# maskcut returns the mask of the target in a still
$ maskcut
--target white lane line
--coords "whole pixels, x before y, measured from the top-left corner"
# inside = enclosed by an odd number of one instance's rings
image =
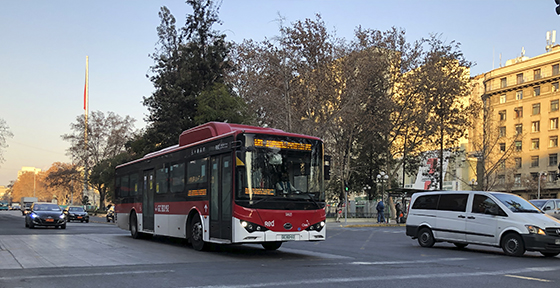
[[[346,263],[349,265],[388,265],[409,264],[430,263],[437,263],[445,261],[459,261],[470,260],[467,258],[442,258],[438,259],[426,260],[404,261],[387,261],[365,262],[354,262]]]
[[[249,288],[268,287],[279,286],[283,287],[290,286],[296,286],[314,284],[328,284],[354,282],[365,282],[384,281],[397,280],[420,279],[451,278],[456,277],[491,276],[495,276],[517,274],[532,272],[537,271],[543,272],[560,270],[560,267],[533,267],[514,270],[493,271],[464,273],[446,273],[428,274],[406,275],[375,276],[367,277],[328,278],[293,281],[277,282],[261,283],[237,285],[219,285],[195,286],[183,287],[186,288]]]
[[[47,278],[61,278],[59,277],[66,278],[72,277],[101,276],[126,275],[127,274],[144,274],[167,273],[174,273],[176,270],[148,270],[144,271],[129,271],[113,272],[78,274],[66,274],[46,275],[24,276],[12,276],[0,277],[0,281],[13,280],[29,280]]]
[[[534,281],[545,282],[551,282],[551,281],[546,279],[542,279],[530,277],[521,276],[517,275],[503,275],[506,277],[518,278],[521,279]]]

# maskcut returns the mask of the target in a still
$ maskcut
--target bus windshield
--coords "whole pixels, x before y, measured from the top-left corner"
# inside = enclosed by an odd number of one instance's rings
[[[323,160],[322,143],[317,140],[299,138],[265,135],[245,134],[244,149],[237,153],[237,160],[238,182],[236,199],[241,201],[240,205],[264,209],[318,209],[324,207],[323,170]]]

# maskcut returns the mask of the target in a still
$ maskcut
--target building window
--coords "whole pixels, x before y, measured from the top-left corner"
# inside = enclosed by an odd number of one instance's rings
[[[531,156],[531,167],[538,167],[539,165],[539,156]]]
[[[515,117],[515,118],[519,118],[523,117],[523,107],[516,107],[515,109],[514,107]]]
[[[499,86],[502,88],[506,88],[507,86],[507,78],[503,77],[505,78],[501,78],[500,81],[501,85]]]
[[[519,91],[517,91],[516,94],[516,100],[522,100],[523,98],[523,91],[521,90]]]
[[[551,118],[550,121],[550,129],[553,130],[557,130],[558,128],[558,118]]]
[[[505,175],[499,175],[497,176],[498,184],[499,185],[505,185]]]
[[[506,144],[504,143],[499,143],[499,148],[501,152],[505,152],[506,150]]]
[[[514,174],[514,186],[521,186],[521,174]]]
[[[540,86],[537,86],[533,88],[533,96],[539,96],[540,94]]]
[[[559,90],[560,86],[559,82],[555,82],[553,83],[552,84],[552,92],[555,92]]]
[[[516,141],[514,142],[516,151],[522,151],[522,141]]]
[[[533,120],[532,125],[531,131],[534,132],[540,132],[540,121],[534,121]]]
[[[505,137],[506,135],[506,128],[505,126],[501,126],[500,128],[499,126],[499,137]]]
[[[532,107],[532,115],[536,115],[540,114],[540,103],[535,103],[537,104],[533,104]]]
[[[500,96],[499,103],[501,104],[506,103],[506,94],[504,94]]]
[[[551,100],[550,109],[551,112],[558,111],[559,109],[559,101],[558,99],[556,100]]]
[[[499,112],[499,120],[501,121],[505,121],[506,119],[506,110],[502,110],[500,111]]]
[[[515,168],[517,169],[521,169],[522,167],[522,158],[518,157],[516,158],[515,159]]]
[[[523,73],[520,73],[516,75],[517,83],[518,84],[522,84],[523,82]]]
[[[531,140],[531,149],[534,150],[538,150],[539,148],[539,138],[534,138],[532,139]]]
[[[534,80],[538,80],[541,79],[541,69],[535,69],[534,72]]]
[[[558,158],[557,153],[553,153],[555,154],[549,154],[549,166],[554,166],[555,168],[558,162]]]
[[[547,181],[550,182],[555,182],[557,179],[557,172],[555,171],[551,171],[547,172]]]
[[[554,75],[558,75],[560,71],[559,68],[559,64],[554,64],[556,65],[552,65],[552,74]]]
[[[549,147],[558,147],[558,136],[550,136],[549,139]]]
[[[516,135],[521,135],[522,133],[522,124],[516,124],[515,127]]]

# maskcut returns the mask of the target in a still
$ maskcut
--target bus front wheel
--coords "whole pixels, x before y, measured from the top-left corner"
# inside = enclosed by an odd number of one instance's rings
[[[130,230],[132,238],[137,239],[139,239],[141,236],[139,232],[138,231],[138,222],[137,217],[135,212],[132,212],[130,216]]]
[[[203,227],[199,215],[194,215],[194,218],[191,224],[191,241],[192,245],[195,250],[200,251],[206,250],[207,246],[207,244],[203,239]]]
[[[280,248],[282,244],[281,240],[276,242],[266,242],[262,243],[263,248],[267,250],[276,250]]]

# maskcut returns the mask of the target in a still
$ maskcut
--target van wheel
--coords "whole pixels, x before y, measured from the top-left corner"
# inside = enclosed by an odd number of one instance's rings
[[[435,242],[433,235],[430,229],[428,228],[421,228],[418,234],[418,242],[420,246],[424,247],[428,247],[428,248],[433,246]]]
[[[525,249],[523,241],[520,235],[519,235],[515,233],[509,233],[504,236],[501,242],[501,246],[505,254],[509,256],[514,256],[518,257],[523,255],[525,253]]]

